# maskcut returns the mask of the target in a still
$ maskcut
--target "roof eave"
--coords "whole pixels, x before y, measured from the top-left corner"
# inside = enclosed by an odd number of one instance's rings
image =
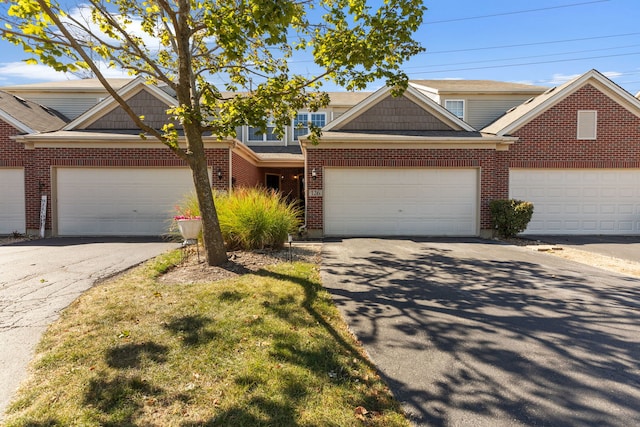
[[[518,138],[509,136],[484,135],[479,137],[432,136],[391,135],[383,134],[330,134],[324,133],[317,144],[313,144],[308,138],[301,138],[301,143],[303,150],[329,148],[350,148],[354,146],[363,148],[372,147],[385,149],[406,148],[425,148],[438,149],[442,148],[471,149],[477,149],[482,148],[487,149],[506,150],[511,145],[517,142]]]

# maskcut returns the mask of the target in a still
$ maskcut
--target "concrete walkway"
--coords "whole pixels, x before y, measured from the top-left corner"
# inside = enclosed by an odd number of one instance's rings
[[[526,236],[526,238],[585,251],[595,253],[606,256],[640,263],[640,236]]]
[[[47,326],[58,318],[60,312],[81,294],[103,278],[111,276],[171,249],[179,247],[176,243],[163,242],[155,239],[79,238],[54,238],[0,246],[0,419],[17,388],[26,375],[26,368],[34,353],[35,348]]]

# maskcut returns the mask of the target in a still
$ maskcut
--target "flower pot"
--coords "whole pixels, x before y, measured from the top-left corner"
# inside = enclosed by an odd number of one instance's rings
[[[202,226],[201,219],[178,219],[177,223],[179,230],[182,236],[185,240],[197,240],[201,230]]]

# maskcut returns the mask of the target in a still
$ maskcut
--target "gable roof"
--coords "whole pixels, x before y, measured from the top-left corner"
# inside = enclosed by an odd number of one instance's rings
[[[544,91],[549,88],[542,86],[537,86],[519,83],[506,82],[489,80],[462,80],[448,79],[446,80],[411,80],[410,83],[416,86],[420,86],[427,89],[432,89],[431,92],[444,92],[467,93],[479,94],[494,93],[539,93]]]
[[[634,114],[640,117],[640,101],[612,81],[596,70],[593,69],[557,87],[551,88],[542,94],[528,100],[524,103],[510,110],[491,124],[482,129],[482,132],[502,136],[512,133],[545,111],[582,87],[587,84],[592,84],[615,100]]]
[[[137,77],[116,91],[124,99],[128,99],[144,90],[152,94],[154,97],[163,102],[168,106],[175,105],[177,101],[163,90],[154,85],[146,85],[144,77]],[[119,106],[118,102],[111,96],[110,95],[65,126],[62,130],[72,130],[77,128],[81,128],[90,124]]]
[[[67,119],[62,115],[54,110],[36,103],[0,90],[0,118],[20,131],[24,133],[32,133],[47,132],[57,130],[61,128],[67,123]]]
[[[410,84],[402,96],[408,99],[427,112],[431,113],[437,118],[452,128],[451,130],[457,130],[475,132],[474,128],[434,101]],[[323,132],[328,131],[339,131],[339,130],[391,96],[391,88],[387,87],[383,87],[353,107],[344,114],[328,124],[323,128]]]

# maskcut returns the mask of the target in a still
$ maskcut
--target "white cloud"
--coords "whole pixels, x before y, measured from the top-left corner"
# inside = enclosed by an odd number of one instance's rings
[[[122,23],[123,26],[128,33],[141,39],[144,44],[147,48],[152,50],[157,49],[160,47],[159,39],[148,34],[142,29],[142,20],[135,17],[126,17],[130,22],[125,24],[121,15],[114,14],[113,17]],[[93,23],[91,19],[91,8],[87,5],[82,5],[71,10],[69,17],[74,20],[82,23],[95,35],[99,35],[99,38],[105,42],[112,44],[117,44],[117,41],[109,37],[100,30],[99,26]],[[77,36],[84,37],[86,33],[82,32]]]
[[[568,81],[578,77],[583,74],[574,74],[570,75],[560,74],[554,74],[552,78],[549,81],[550,84],[556,85],[560,85]],[[600,72],[609,79],[615,79],[619,77],[623,76],[623,73],[615,71]]]
[[[28,64],[24,62],[16,61],[18,62],[0,63],[0,81],[3,85],[24,84],[40,82],[47,82],[73,80],[81,78],[81,76],[70,73],[59,72],[47,66],[39,64]],[[99,67],[106,78],[123,78],[132,77],[122,69],[108,68],[105,63],[99,63]],[[89,72],[81,73],[83,76]]]
[[[565,75],[567,74],[553,74],[552,78],[549,81],[550,84],[556,85],[560,85],[568,81],[580,76],[582,74]]]
[[[623,73],[615,71],[608,71],[606,72],[602,72],[603,75],[610,79],[615,79],[615,78],[623,76]]]
[[[536,85],[536,83],[534,81],[530,80],[519,80],[517,81],[513,81],[513,83],[519,84],[532,85]]]
[[[17,80],[42,81],[60,81],[74,79],[75,77],[70,74],[56,71],[48,66],[38,64],[34,65],[19,61],[15,62],[4,63],[0,64],[0,80],[9,82]]]

